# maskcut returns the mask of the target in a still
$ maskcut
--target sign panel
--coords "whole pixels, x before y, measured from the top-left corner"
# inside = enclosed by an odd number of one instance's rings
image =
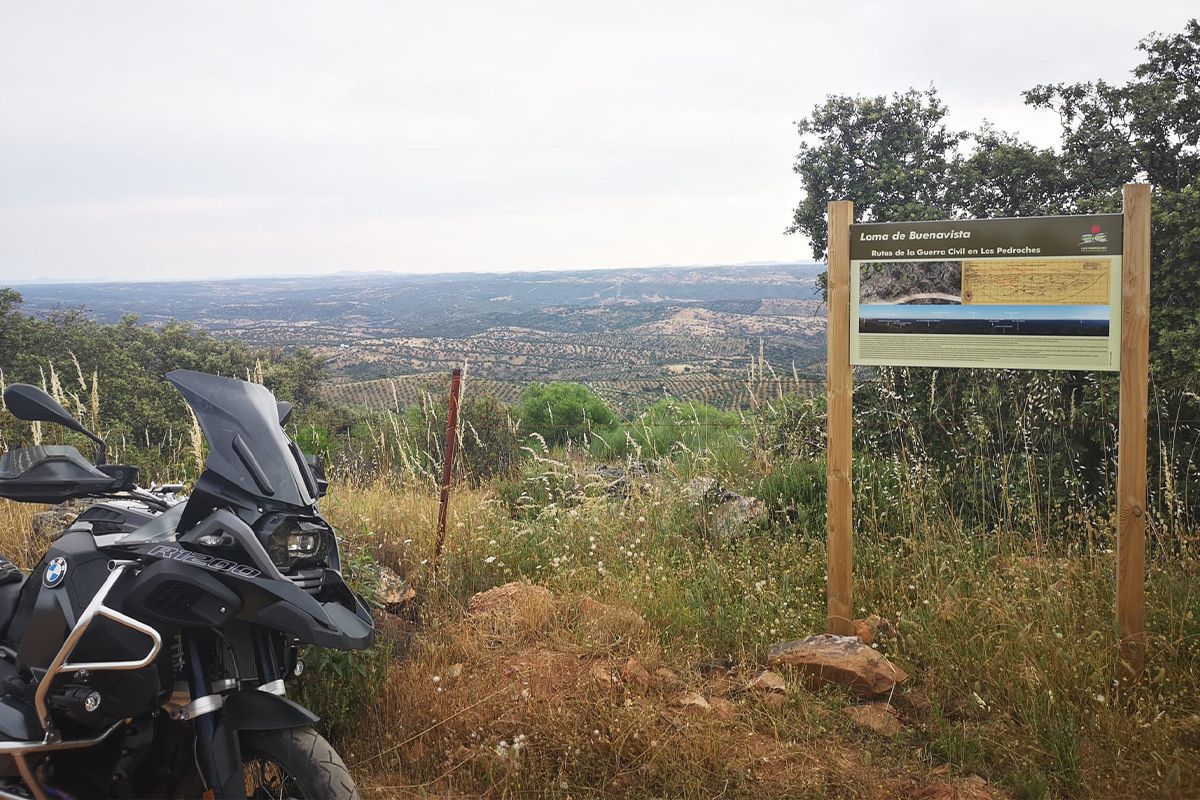
[[[859,224],[850,226],[851,287],[850,362],[856,365],[1112,370],[1120,369],[1122,214],[980,220]]]

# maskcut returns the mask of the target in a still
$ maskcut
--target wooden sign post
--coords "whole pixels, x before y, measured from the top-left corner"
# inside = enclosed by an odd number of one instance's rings
[[[1116,613],[1120,642],[1120,670],[1126,679],[1135,679],[1143,669],[1145,654],[1144,601],[1147,452],[1149,293],[1150,285],[1150,188],[1149,184],[1126,184],[1123,191],[1124,236],[1123,245],[1121,357],[1119,412],[1117,526]]]
[[[850,321],[850,225],[853,219],[853,203],[849,201],[829,202],[827,301],[828,308],[827,345],[827,414],[828,426],[827,459],[828,592],[827,608],[829,632],[841,635],[853,635],[852,576],[853,530],[852,507],[852,372],[849,359]]]
[[[1120,370],[1120,388],[1117,519],[1116,618],[1120,639],[1120,672],[1131,679],[1143,669],[1145,653],[1144,604],[1151,186],[1144,184],[1125,185],[1123,214],[853,225],[853,202],[835,201],[828,204],[828,306],[827,395],[828,417],[827,617],[829,633],[853,634],[852,364],[995,368]],[[959,262],[961,282],[957,296],[941,285],[936,292],[860,302],[860,263],[888,267],[937,268],[944,277],[946,264]],[[913,306],[914,298],[937,297],[942,305]]]

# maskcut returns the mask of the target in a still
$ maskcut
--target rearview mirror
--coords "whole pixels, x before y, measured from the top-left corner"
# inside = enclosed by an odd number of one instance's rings
[[[67,428],[82,433],[86,432],[82,424],[77,420],[46,392],[32,385],[18,383],[9,385],[4,391],[3,396],[4,404],[15,417],[22,420],[52,422],[62,425]]]
[[[9,385],[4,391],[3,400],[6,407],[16,418],[27,421],[54,422],[86,436],[97,444],[98,449],[96,465],[103,465],[106,460],[106,449],[103,440],[88,430],[45,391],[32,385],[18,383]]]

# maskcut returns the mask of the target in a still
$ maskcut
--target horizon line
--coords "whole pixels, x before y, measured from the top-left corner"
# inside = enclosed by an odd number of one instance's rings
[[[79,285],[213,283],[351,277],[389,276],[400,278],[413,278],[480,275],[499,276],[552,273],[563,274],[583,272],[659,270],[680,269],[708,269],[754,267],[819,266],[825,263],[807,258],[793,261],[763,260],[730,263],[678,264],[658,264],[627,267],[586,266],[495,270],[482,269],[435,272],[407,272],[384,269],[348,269],[328,272],[263,274],[246,276],[156,277],[152,279],[121,278],[101,279],[35,279],[18,283],[0,281],[0,286],[16,289]]]

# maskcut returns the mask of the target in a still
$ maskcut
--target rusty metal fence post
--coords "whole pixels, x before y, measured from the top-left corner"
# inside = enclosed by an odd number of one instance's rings
[[[433,571],[436,576],[440,566],[440,560],[445,541],[448,507],[453,470],[453,465],[457,440],[457,427],[459,398],[461,385],[462,369],[454,368],[451,374],[448,417],[438,520],[436,545],[433,560]]]

